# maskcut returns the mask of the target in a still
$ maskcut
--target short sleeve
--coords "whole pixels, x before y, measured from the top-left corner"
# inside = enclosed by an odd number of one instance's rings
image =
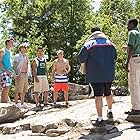
[[[130,47],[135,46],[135,37],[136,39],[134,32],[129,32],[128,35],[128,46]]]
[[[19,55],[15,55],[13,60],[16,62],[19,62]]]

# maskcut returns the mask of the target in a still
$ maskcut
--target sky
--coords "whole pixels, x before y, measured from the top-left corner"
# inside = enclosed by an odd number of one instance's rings
[[[99,9],[100,5],[100,1],[102,0],[92,0],[94,1],[93,4],[93,5],[95,9],[95,11]]]

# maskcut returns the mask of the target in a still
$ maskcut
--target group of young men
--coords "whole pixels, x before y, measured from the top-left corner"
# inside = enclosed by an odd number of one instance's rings
[[[0,73],[2,90],[1,97],[1,102],[3,103],[7,103],[8,101],[8,96],[10,87],[12,83],[12,79],[14,76],[15,80],[15,90],[14,97],[16,106],[20,108],[28,108],[24,101],[25,99],[25,95],[28,91],[28,77],[31,77],[33,74],[34,84],[34,95],[36,106],[39,107],[41,106],[39,98],[39,94],[40,92],[44,93],[44,106],[48,106],[48,94],[49,88],[48,75],[47,68],[46,59],[44,56],[44,51],[42,47],[38,47],[37,50],[36,55],[36,59],[35,57],[32,63],[31,63],[29,58],[27,54],[27,49],[28,45],[27,43],[23,43],[19,45],[19,53],[17,54],[13,57],[11,51],[12,47],[13,49],[14,39],[10,38],[5,41],[6,48],[5,46],[0,52]],[[63,50],[59,50],[57,53],[57,59],[54,60],[52,68],[52,75],[54,83],[54,92],[53,97],[54,101],[54,105],[56,105],[58,92],[61,90],[64,92],[64,96],[66,104],[67,106],[68,104],[68,73],[70,72],[70,68],[69,61],[63,57],[65,55],[64,54]]]
[[[113,118],[112,107],[113,100],[111,92],[111,86],[115,76],[115,61],[117,57],[116,49],[114,45],[98,27],[93,27],[91,30],[91,34],[85,42],[83,46],[80,51],[78,56],[80,63],[84,63],[86,70],[86,75],[85,73],[87,83],[89,83],[94,91],[95,101],[96,108],[98,117],[97,116],[96,124],[103,124],[103,114],[102,116],[103,101],[102,99],[105,95],[108,107],[107,114],[108,119]],[[12,81],[12,76],[14,72],[15,78],[15,102],[17,106],[26,108],[26,105],[24,103],[25,93],[28,92],[28,78],[33,72],[34,82],[34,91],[36,106],[40,106],[39,99],[39,92],[44,92],[44,106],[48,105],[48,93],[49,89],[47,69],[46,60],[44,57],[44,51],[40,46],[37,50],[37,57],[33,60],[31,69],[30,61],[26,53],[27,45],[22,43],[19,47],[19,53],[15,55],[14,61],[12,62],[11,50],[14,42],[13,37],[5,41],[6,47],[0,51],[0,71],[1,83],[3,88],[1,96],[1,102],[6,103],[8,100],[8,95],[10,86]],[[135,115],[140,114],[140,61],[140,32],[137,28],[138,23],[137,19],[130,19],[128,22],[128,42],[127,46],[128,54],[126,65],[126,69],[129,73],[128,72],[129,78],[128,76],[129,81],[128,83],[130,88],[132,108],[131,112],[126,112],[130,115]],[[55,106],[56,104],[58,93],[61,89],[64,93],[64,97],[67,106],[68,104],[68,73],[70,72],[70,68],[69,61],[63,57],[64,55],[62,50],[57,51],[57,59],[54,60],[52,68],[52,76],[54,79],[54,92],[53,96],[54,104]],[[20,96],[21,102],[17,102]],[[13,68],[11,67],[13,63]]]

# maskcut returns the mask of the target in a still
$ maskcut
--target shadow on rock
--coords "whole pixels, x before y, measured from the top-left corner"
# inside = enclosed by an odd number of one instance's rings
[[[119,136],[124,132],[120,131],[119,130],[114,124],[115,124],[115,121],[111,121],[113,122],[106,120],[104,125],[102,126],[93,126],[93,127],[89,129],[89,134],[87,135],[83,135],[78,139],[87,140],[108,140]]]

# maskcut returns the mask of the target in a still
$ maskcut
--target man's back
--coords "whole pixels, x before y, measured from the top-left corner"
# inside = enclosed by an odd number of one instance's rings
[[[117,56],[116,55],[116,51],[113,45],[108,39],[104,38],[92,38],[92,39],[85,43],[84,46],[79,55],[79,58],[81,62],[85,62],[86,64],[86,78],[88,82],[93,83],[100,83],[111,82],[114,78],[115,65],[114,60],[115,60]]]

